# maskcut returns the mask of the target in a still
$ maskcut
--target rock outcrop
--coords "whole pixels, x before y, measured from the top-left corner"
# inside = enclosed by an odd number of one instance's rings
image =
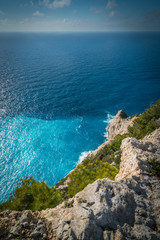
[[[0,214],[0,219],[1,229],[0,239],[41,239],[64,240],[129,240],[133,239],[138,240],[156,240],[160,239],[160,178],[149,173],[150,166],[149,162],[154,159],[160,162],[160,127],[142,140],[138,140],[134,138],[126,138],[122,141],[121,148],[122,153],[121,158],[120,170],[116,177],[115,181],[108,179],[97,179],[94,183],[90,184],[83,190],[70,199],[53,209],[48,209],[34,213],[30,211],[19,212],[11,211],[5,211]],[[121,110],[112,121],[109,128],[109,137],[110,141],[116,134],[122,134],[126,132],[129,124],[132,124],[133,118],[128,118]]]
[[[159,239],[160,221],[158,214],[160,203],[160,190],[159,181],[156,177],[151,179],[147,175],[143,177],[136,177],[129,179],[122,180],[121,182],[116,182],[105,179],[95,181],[93,184],[89,185],[81,192],[68,202],[68,207],[63,204],[54,209],[49,209],[41,212],[41,216],[47,220],[48,228],[50,239],[84,239],[88,240],[91,239],[99,240],[142,239]]]
[[[122,110],[121,109],[111,121],[108,128],[108,141],[112,140],[116,135],[121,134],[121,135],[125,133],[127,133],[128,129],[128,126],[132,126],[133,124],[133,122],[136,118],[136,116],[128,117],[126,113]]]
[[[103,148],[104,146],[108,144],[113,140],[116,135],[121,134],[121,135],[127,133],[128,131],[128,126],[132,126],[133,125],[133,121],[138,117],[134,116],[128,117],[124,110],[119,110],[115,117],[112,119],[108,127],[108,137],[107,141],[102,144],[95,150],[90,152],[89,156],[93,155],[93,156],[97,154],[99,150]]]
[[[51,239],[80,239],[87,240],[91,239],[100,240],[145,239],[143,240],[160,239],[160,178],[148,174],[148,169],[150,168],[149,161],[154,158],[157,159],[160,157],[160,128],[153,133],[149,140],[154,139],[154,144],[145,140],[140,141],[133,138],[127,138],[123,140],[121,148],[122,154],[122,160],[119,173],[116,178],[117,181],[112,181],[108,179],[97,180],[93,184],[89,184],[84,190],[79,193],[73,198],[53,209],[48,209],[41,212],[41,217],[47,220],[48,229]]]
[[[134,138],[127,138],[122,141],[121,148],[122,153],[121,157],[120,170],[115,179],[117,180],[121,180],[127,177],[138,176],[141,174],[147,174],[149,167],[150,167],[149,162],[154,159],[160,161],[160,129],[156,129],[151,135],[147,136],[142,140],[138,140]]]
[[[40,218],[38,212],[33,212],[29,210],[23,211],[21,212],[8,210],[1,213],[0,214],[0,239],[6,240],[9,239],[13,240],[14,239],[18,240],[23,239],[40,239],[47,240],[49,239],[47,235],[46,223],[45,220]]]

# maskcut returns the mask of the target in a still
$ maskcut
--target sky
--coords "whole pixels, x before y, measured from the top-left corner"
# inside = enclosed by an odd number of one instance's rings
[[[27,32],[77,32],[82,31],[86,32],[105,31],[160,31],[160,0],[0,0],[0,32]]]

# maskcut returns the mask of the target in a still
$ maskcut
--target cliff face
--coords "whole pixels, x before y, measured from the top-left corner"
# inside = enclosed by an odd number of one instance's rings
[[[133,124],[133,122],[136,118],[136,116],[130,117],[128,117],[126,113],[122,110],[119,110],[115,117],[112,119],[109,125],[108,130],[108,140],[102,144],[95,150],[90,153],[90,155],[96,155],[98,151],[104,147],[104,146],[108,144],[113,140],[116,135],[121,134],[121,135],[127,133],[128,131],[128,126],[132,126]]]
[[[116,177],[115,181],[108,179],[97,179],[94,183],[90,184],[83,190],[70,199],[53,209],[47,209],[40,212],[34,213],[30,211],[19,212],[11,211],[5,211],[0,214],[0,221],[5,227],[7,226],[8,232],[3,239],[23,239],[23,236],[32,239],[83,240],[128,240],[132,239],[147,240],[156,240],[160,239],[160,178],[147,173],[150,168],[150,161],[154,159],[160,162],[160,128],[159,128],[141,140],[133,138],[126,138],[122,141],[121,148],[121,157],[120,170]],[[128,118],[121,110],[112,121],[109,127],[109,142],[115,135],[127,132],[127,126],[133,123],[133,118]]]
[[[136,116],[130,117],[128,117],[126,113],[122,110],[118,111],[118,112],[114,118],[110,123],[108,129],[108,141],[112,140],[115,136],[119,134],[123,134],[128,132],[128,126],[132,126],[133,124],[133,122],[136,118]]]
[[[149,136],[150,142],[148,142],[148,138],[141,141],[131,138],[124,139],[121,146],[122,157],[119,174],[116,177],[116,181],[112,181],[108,179],[103,179],[95,181],[93,184],[89,184],[84,190],[79,193],[72,199],[68,200],[67,204],[63,203],[54,209],[48,209],[41,212],[41,216],[48,221],[49,231],[53,239],[93,239],[98,240],[147,239],[160,239],[160,179],[157,177],[151,176],[147,173],[150,167],[149,162],[151,160],[160,158],[160,129],[158,129]],[[154,143],[150,143],[152,139]]]
[[[126,178],[130,178],[133,176],[140,176],[143,174],[148,174],[148,169],[149,171],[150,166],[149,162],[154,159],[160,161],[160,128],[159,128],[149,135],[142,140],[138,140],[134,138],[128,138],[124,139],[121,145],[121,149],[122,153],[121,157],[120,170],[115,179],[119,181]]]

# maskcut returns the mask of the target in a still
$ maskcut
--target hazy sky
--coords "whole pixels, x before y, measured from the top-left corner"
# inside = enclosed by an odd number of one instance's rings
[[[123,31],[156,30],[160,31],[160,0],[0,0],[0,31]]]

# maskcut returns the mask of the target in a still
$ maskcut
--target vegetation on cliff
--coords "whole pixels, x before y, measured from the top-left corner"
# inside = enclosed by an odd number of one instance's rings
[[[133,126],[128,126],[128,133],[122,135],[118,135],[108,144],[107,144],[95,154],[88,157],[80,164],[66,177],[59,182],[55,187],[51,187],[47,186],[45,182],[38,182],[32,178],[26,178],[20,183],[18,185],[13,196],[6,202],[0,205],[0,212],[6,209],[17,210],[31,209],[32,210],[40,210],[48,208],[53,208],[65,200],[66,200],[85,188],[89,183],[93,183],[97,179],[109,178],[113,180],[118,172],[120,162],[121,154],[120,148],[122,140],[127,137],[134,137],[138,139],[142,139],[146,135],[150,133],[160,126],[160,100],[158,100],[155,105],[153,105],[142,114],[137,117],[133,122]],[[151,163],[151,173],[158,175],[157,174],[157,164],[153,160]],[[63,188],[58,187],[65,185],[66,180],[70,180],[67,183],[68,186]],[[159,170],[159,164],[158,167]]]
[[[1,211],[7,209],[16,210],[21,211],[26,209],[35,210],[40,210],[48,208],[53,208],[63,201],[61,192],[55,189],[57,188],[53,187],[50,187],[45,184],[47,183],[42,182],[38,182],[31,177],[32,178],[27,178],[21,181],[18,185],[13,196],[6,202],[0,205],[0,209]]]
[[[160,177],[160,162],[156,161],[156,159],[152,159],[150,162],[150,166],[149,173],[150,173],[159,177]]]
[[[104,162],[97,160],[90,162],[90,159],[86,159],[81,165],[77,166],[77,168],[70,174],[69,179],[70,177],[70,181],[68,184],[67,193],[68,197],[72,197],[77,193],[84,189],[88,184],[92,183],[96,180],[98,179],[109,178],[113,180],[118,172],[118,169],[115,167],[106,162]]]
[[[97,160],[91,163],[90,163],[88,158],[86,161],[77,167],[70,175],[70,181],[67,188],[61,190],[57,190],[56,187],[50,187],[44,182],[38,182],[32,178],[27,178],[23,180],[18,185],[13,196],[6,202],[0,205],[0,211],[7,209],[16,210],[21,211],[26,209],[35,210],[40,210],[48,208],[53,208],[62,202],[72,197],[77,193],[85,188],[89,183],[93,183],[96,180],[100,178],[109,178],[113,180],[118,172],[118,170],[116,167],[112,166],[106,162],[99,161]]]
[[[123,139],[129,136],[129,133],[121,135],[119,134],[110,142],[112,143],[107,144],[101,149],[99,150],[95,156],[91,157],[90,161],[93,161],[94,159],[98,159],[102,161],[103,162],[113,163],[114,161],[115,166],[119,169],[120,160],[121,156],[120,147]]]
[[[129,126],[128,129],[129,135],[130,137],[134,137],[138,139],[142,139],[145,136],[149,134],[155,130],[156,128],[160,127],[160,100],[158,100],[155,105],[151,105],[150,108],[145,110],[144,113],[143,113],[136,118],[133,123],[134,123],[133,126]]]

